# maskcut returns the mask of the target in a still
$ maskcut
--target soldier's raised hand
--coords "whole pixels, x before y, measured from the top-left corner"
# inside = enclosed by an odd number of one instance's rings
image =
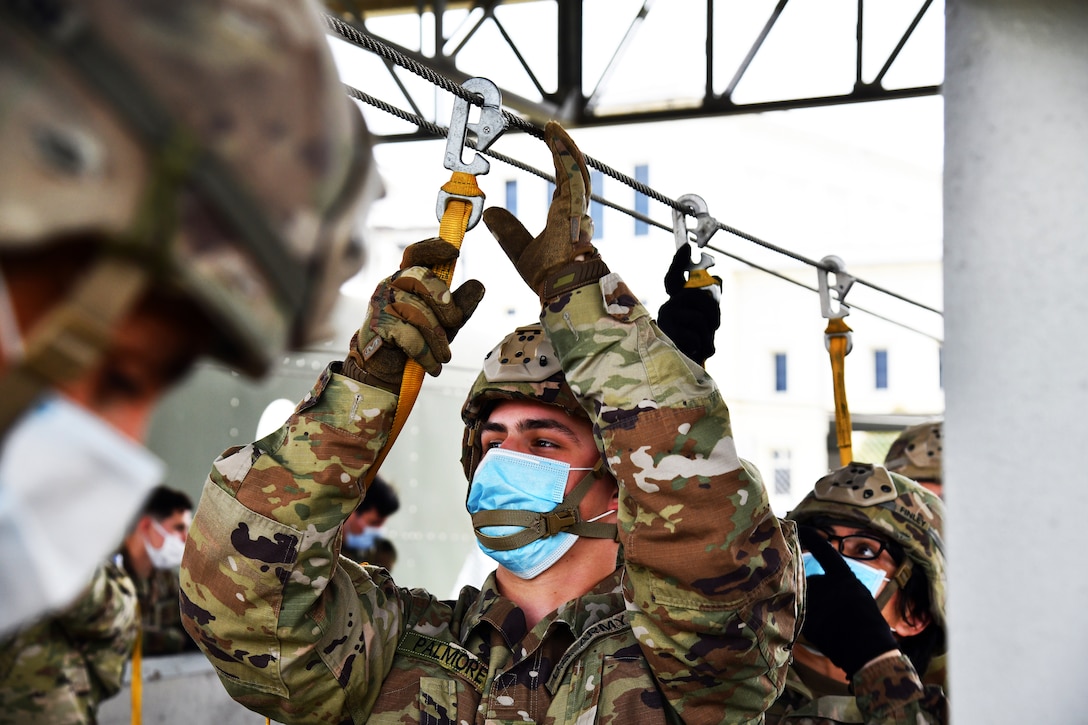
[[[591,194],[590,176],[584,157],[564,129],[554,121],[548,123],[545,129],[545,140],[552,152],[556,177],[556,187],[544,230],[534,238],[508,210],[493,207],[483,211],[483,220],[530,288],[534,290],[543,302],[599,279],[609,271],[592,243],[593,223],[587,212]]]
[[[454,291],[432,271],[434,267],[453,261],[460,253],[455,246],[439,238],[416,242],[405,249],[400,270],[379,283],[371,299],[367,319],[353,337],[342,370],[343,374],[394,393],[399,392],[407,358],[413,359],[431,375],[438,375],[443,364],[451,359],[449,343],[475,310],[484,293],[484,286],[477,280],[468,280]]]

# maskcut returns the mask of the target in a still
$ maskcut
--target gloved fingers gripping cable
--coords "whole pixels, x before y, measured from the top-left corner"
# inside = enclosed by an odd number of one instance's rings
[[[545,129],[545,140],[552,152],[556,178],[556,190],[549,208],[546,227],[534,238],[513,215],[501,208],[489,208],[482,214],[485,223],[529,287],[536,291],[542,303],[583,286],[594,283],[610,272],[593,245],[593,222],[588,213],[588,203],[591,191],[588,167],[581,152],[558,123],[549,122]]]

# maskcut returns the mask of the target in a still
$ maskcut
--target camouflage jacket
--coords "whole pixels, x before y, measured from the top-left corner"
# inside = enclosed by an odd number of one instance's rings
[[[130,656],[137,634],[137,599],[133,582],[119,566],[111,562],[98,568],[87,591],[68,610],[23,629],[0,643],[0,724],[44,723],[66,725],[96,722],[95,713],[99,702],[117,693],[121,688],[124,665]]]
[[[795,665],[790,668],[785,691],[768,714],[767,725],[827,725],[862,723],[869,725],[943,725],[948,722],[947,701],[941,687],[922,684],[909,658],[901,654],[897,657],[884,659],[863,668],[856,673],[851,684],[852,695],[844,684],[838,687],[821,682],[824,678],[803,673],[801,667]]]
[[[141,636],[141,652],[146,656],[164,655],[196,650],[196,645],[182,627],[179,603],[179,585],[177,569],[154,569],[147,580],[137,574],[126,550],[122,548],[117,557],[135,584],[139,605]]]
[[[337,558],[340,526],[364,495],[358,481],[386,442],[396,397],[339,375],[332,364],[280,430],[250,445],[230,449],[216,460],[193,522],[181,575],[183,620],[235,700],[280,722],[357,723],[757,723],[782,690],[799,621],[803,574],[792,525],[773,516],[759,474],[736,456],[726,406],[706,372],[678,353],[614,274],[549,306],[541,315],[568,379],[595,421],[595,435],[620,486],[619,528],[626,563],[594,591],[570,602],[526,633],[522,611],[495,591],[493,579],[479,593],[467,587],[457,601],[441,601],[424,591],[400,588],[381,570]]]

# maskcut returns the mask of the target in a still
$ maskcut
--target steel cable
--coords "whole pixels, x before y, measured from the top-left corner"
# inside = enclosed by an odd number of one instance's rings
[[[371,35],[334,16],[324,14],[327,25],[339,38],[371,52],[416,74],[438,87],[477,106],[482,105],[482,98]],[[587,164],[638,192],[674,210],[691,215],[691,210],[676,200],[588,155],[584,155]],[[372,96],[345,83],[348,95],[410,123],[435,136],[446,137],[448,129]],[[828,272],[838,271],[810,258],[747,233],[711,217],[713,224],[722,231],[812,267]],[[943,317],[942,311],[854,275],[855,283]],[[516,159],[489,149],[481,153],[554,183],[552,176]],[[674,228],[594,194],[594,200],[646,223],[668,231]],[[509,124],[539,139],[543,138],[543,130],[522,118],[503,109],[502,113]],[[718,252],[754,268],[817,292],[819,291],[717,247],[710,247]],[[938,338],[860,307],[851,304],[850,307],[934,339]],[[466,145],[475,149],[475,145],[468,139]]]

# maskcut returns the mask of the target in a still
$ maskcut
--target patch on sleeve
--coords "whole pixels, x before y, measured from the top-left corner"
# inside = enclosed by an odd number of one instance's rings
[[[639,300],[631,291],[623,280],[615,273],[611,273],[600,279],[600,283],[604,305],[607,312],[613,318],[623,322],[629,322],[641,315],[633,314],[640,309]]]

